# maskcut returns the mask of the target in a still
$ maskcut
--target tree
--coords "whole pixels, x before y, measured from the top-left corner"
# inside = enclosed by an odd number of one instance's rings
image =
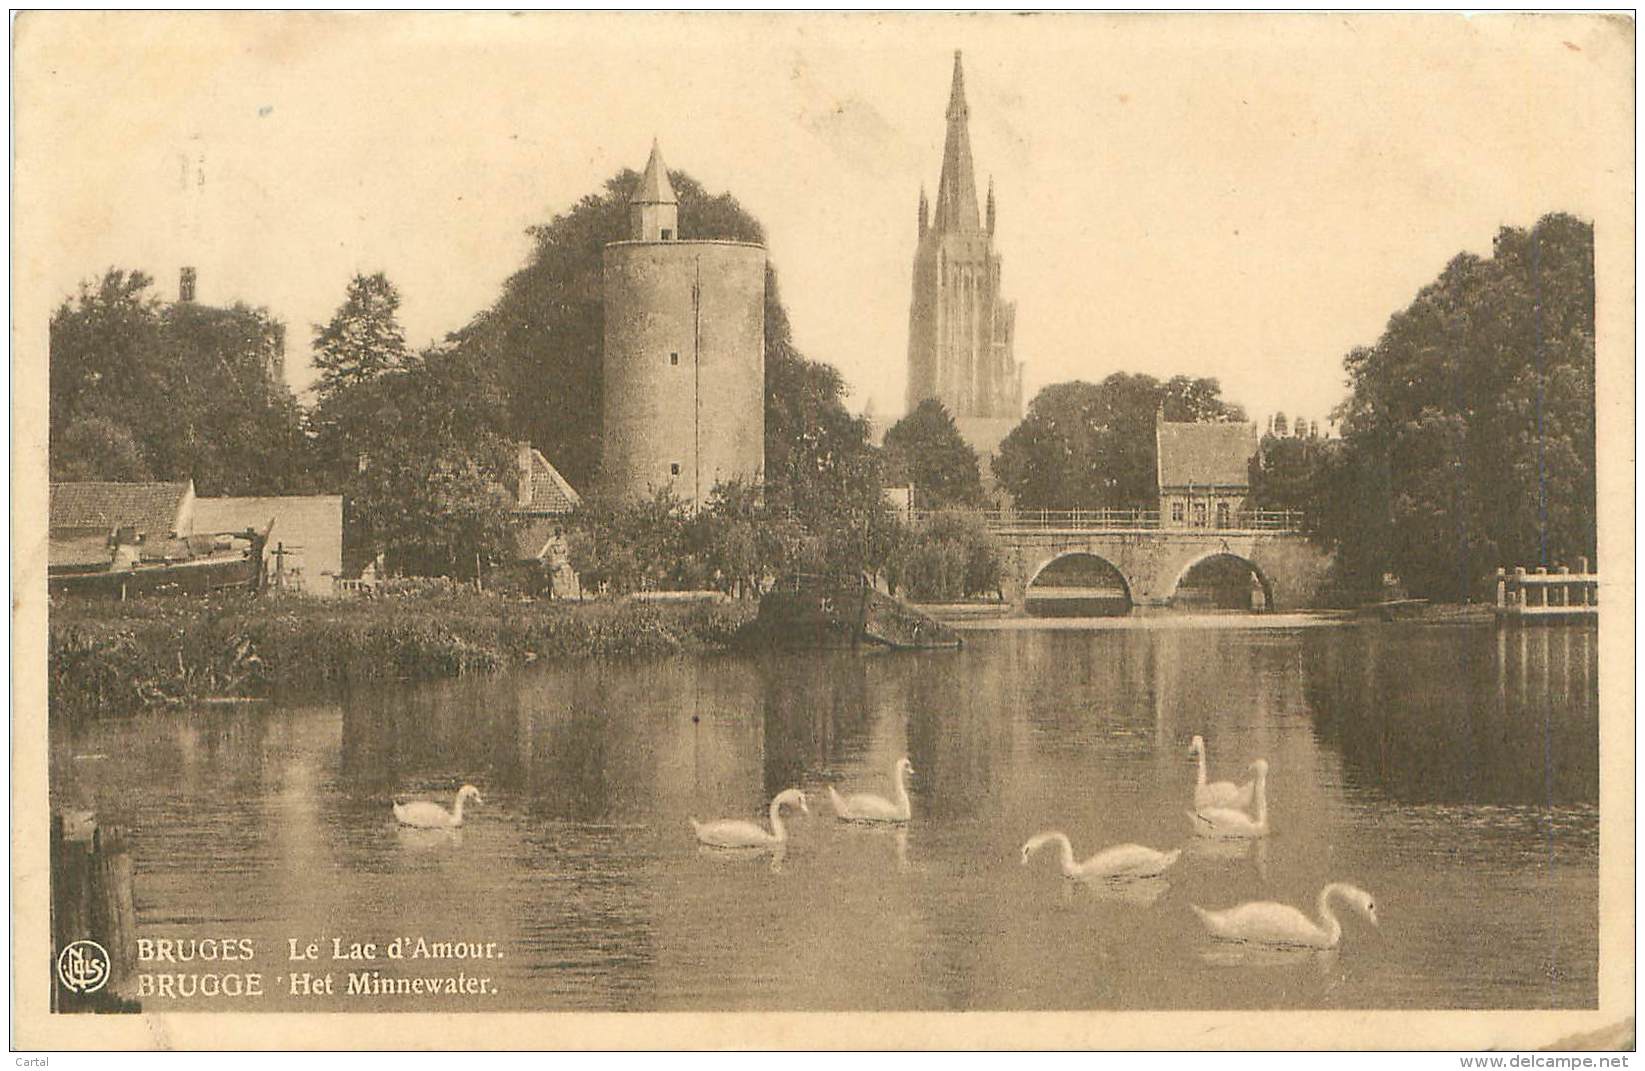
[[[391,573],[473,577],[477,568],[506,562],[514,555],[511,538],[515,448],[499,430],[501,407],[486,370],[473,367],[464,356],[433,349],[369,380],[342,387],[332,400],[348,417],[342,433],[359,457],[344,486],[348,541],[344,556],[351,565],[381,552]]]
[[[885,463],[892,480],[906,480],[913,483],[917,507],[925,509],[974,506],[981,502],[983,495],[977,456],[974,450],[961,436],[953,418],[941,401],[933,398],[924,400],[911,412],[887,430],[884,440]]]
[[[403,331],[396,318],[401,299],[397,290],[383,272],[371,275],[356,274],[348,283],[344,300],[327,324],[314,326],[313,363],[319,375],[317,393],[322,403],[343,391],[371,380],[385,372],[403,365],[408,355]]]
[[[1398,575],[1412,595],[1458,600],[1483,593],[1496,566],[1558,564],[1596,553],[1593,226],[1566,214],[1546,215],[1531,229],[1502,228],[1490,259],[1461,254],[1403,310],[1394,315],[1376,345],[1355,350],[1345,358],[1352,393],[1336,413],[1343,430],[1342,458],[1329,466],[1327,532],[1366,587],[1388,570]]]
[[[110,269],[95,286],[83,283],[74,302],[65,301],[53,314],[50,331],[50,456],[54,479],[193,479],[201,495],[285,493],[310,489],[312,482],[301,411],[282,378],[284,327],[265,311],[238,304],[227,308],[163,303],[151,293],[152,279],[143,272]]]
[[[1098,384],[1074,380],[1044,388],[1031,402],[1027,417],[1005,438],[993,463],[994,475],[1020,509],[1154,509],[1158,502],[1154,426],[1162,407],[1167,420],[1193,422],[1245,419],[1242,409],[1221,399],[1218,381],[1177,376],[1163,383],[1145,374],[1114,373]]]

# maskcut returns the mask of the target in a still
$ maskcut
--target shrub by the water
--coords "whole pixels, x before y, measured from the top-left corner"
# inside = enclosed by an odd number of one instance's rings
[[[438,678],[494,670],[538,659],[656,655],[724,645],[755,612],[750,604],[688,604],[527,602],[436,584],[395,596],[355,600],[230,596],[201,599],[172,598],[122,603],[70,601],[52,606],[50,618],[48,696],[53,713],[121,713],[151,705],[209,696],[255,696],[277,685],[299,687],[349,680]]]

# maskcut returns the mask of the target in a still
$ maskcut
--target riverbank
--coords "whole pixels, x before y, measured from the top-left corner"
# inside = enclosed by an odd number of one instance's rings
[[[51,607],[49,627],[49,691],[51,715],[118,714],[147,707],[211,699],[264,696],[278,686],[379,679],[427,679],[503,669],[543,659],[610,658],[724,648],[757,611],[754,603],[642,601],[526,602],[462,590],[376,599],[255,598],[241,595],[124,602],[70,601]]]

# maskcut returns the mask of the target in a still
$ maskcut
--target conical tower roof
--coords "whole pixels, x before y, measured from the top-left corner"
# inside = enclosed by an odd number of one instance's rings
[[[630,202],[634,204],[677,204],[677,198],[670,182],[666,166],[663,161],[658,141],[654,138],[649,158],[639,186]]]
[[[976,231],[981,228],[968,128],[968,108],[965,97],[961,52],[956,49],[950,100],[947,111],[947,131],[943,161],[932,227],[938,231]]]

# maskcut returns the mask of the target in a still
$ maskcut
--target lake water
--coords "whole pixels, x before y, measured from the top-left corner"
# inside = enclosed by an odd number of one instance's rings
[[[60,804],[91,807],[134,830],[139,934],[150,939],[249,938],[267,995],[256,1001],[153,998],[150,1009],[983,1009],[1592,1007],[1596,1003],[1598,823],[1596,632],[1580,627],[1514,630],[1396,625],[1255,628],[1233,616],[1199,627],[1074,627],[968,632],[962,651],[914,654],[819,652],[543,667],[487,679],[354,689],[339,701],[155,713],[54,734],[52,786]],[[1190,907],[1276,899],[1310,911],[1322,885],[1349,880],[1376,895],[1380,929],[1347,912],[1339,951],[1281,954],[1208,940]],[[1190,737],[1208,740],[1212,777],[1242,780],[1251,758],[1268,758],[1271,837],[1232,847],[1192,836]],[[1022,865],[1022,841],[1045,828],[1067,831],[1080,858],[1123,840],[1187,851],[1165,881],[1113,889],[1065,882],[1050,850]],[[770,796],[793,785],[808,792],[811,816],[792,816],[783,857],[735,858],[697,848],[686,816],[761,818]],[[914,820],[902,831],[857,828],[830,816],[826,785],[888,793],[893,764],[911,757]],[[388,977],[479,974],[497,991],[481,996],[344,996],[346,973],[366,967]],[[469,781],[485,795],[459,833],[404,832],[389,813],[395,795],[443,799]],[[394,938],[497,943],[497,959],[426,962],[380,958]],[[288,962],[288,941],[330,949],[331,938],[378,945],[376,963]],[[336,996],[291,996],[289,974],[336,973]]]

